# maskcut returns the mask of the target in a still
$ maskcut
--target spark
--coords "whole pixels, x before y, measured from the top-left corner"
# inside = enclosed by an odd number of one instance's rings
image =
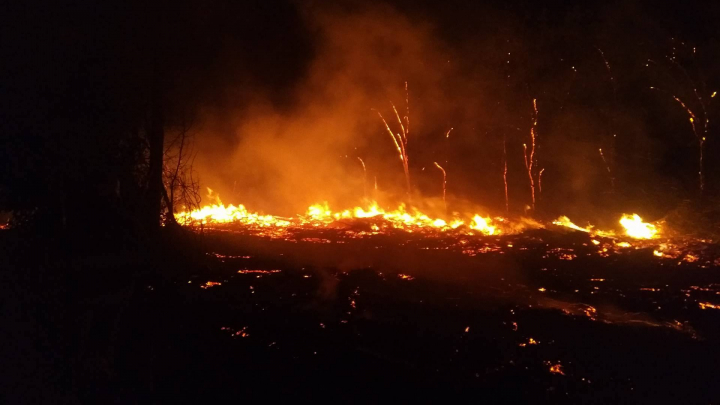
[[[703,195],[705,186],[704,169],[704,146],[708,133],[709,127],[708,104],[703,98],[698,91],[696,83],[692,80],[686,69],[676,60],[674,53],[675,50],[673,46],[673,56],[668,58],[670,63],[682,72],[692,90],[696,100],[702,111],[702,132],[697,128],[696,123],[698,119],[695,113],[689,108],[685,102],[675,95],[666,92],[656,87],[650,87],[650,88],[670,95],[687,113],[695,137],[698,143],[699,150],[698,171],[699,190]],[[703,90],[706,84],[701,81]],[[715,92],[709,97],[714,99]],[[693,47],[693,59],[696,50]]]
[[[505,197],[505,201],[506,213],[509,213],[509,204],[508,189],[507,174],[508,170],[507,165],[506,139],[507,138],[503,134],[503,160],[504,166],[503,175],[504,187]]]
[[[599,148],[599,153],[605,165],[607,171],[609,175],[611,183],[611,190],[614,190],[614,179],[610,166],[607,161],[603,153],[602,148]]]
[[[537,132],[538,112],[536,99],[533,99],[533,110],[532,123],[530,133],[531,147],[528,155],[528,149],[526,144],[523,144],[524,152],[524,160],[530,182],[531,200],[531,208],[534,212],[536,199],[535,194],[535,179],[533,173],[533,168],[536,163],[535,153]]]
[[[443,189],[442,187],[443,195],[443,201],[445,209],[446,212],[447,210],[446,195],[446,173],[445,169],[436,162],[434,162],[434,165],[442,172],[443,178]]]
[[[367,198],[367,174],[365,162],[359,157],[357,157],[357,158],[361,164],[363,169],[363,194],[364,198]]]
[[[238,274],[272,274],[281,272],[281,270],[252,270],[244,269],[238,271]]]
[[[407,132],[408,135],[410,131],[410,124],[409,119],[410,115],[409,106],[409,98],[408,83],[406,80],[405,84],[406,100],[406,116],[405,114],[406,125],[405,125]]]
[[[409,158],[407,149],[410,124],[409,121],[409,95],[407,82],[405,82],[406,98],[406,114],[403,121],[395,105],[391,101],[390,103],[394,113],[400,126],[401,132],[394,133],[385,119],[379,111],[375,110],[385,126],[386,130],[392,138],[400,159],[402,163],[406,181],[407,193],[408,199],[411,194],[411,187],[409,167]]]

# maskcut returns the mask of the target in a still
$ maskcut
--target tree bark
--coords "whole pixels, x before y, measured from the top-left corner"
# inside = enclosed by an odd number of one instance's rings
[[[148,184],[147,192],[148,194],[148,227],[151,232],[159,230],[160,225],[161,205],[163,186],[162,180],[164,151],[164,121],[161,96],[159,89],[157,89],[152,96],[148,129],[149,155]]]

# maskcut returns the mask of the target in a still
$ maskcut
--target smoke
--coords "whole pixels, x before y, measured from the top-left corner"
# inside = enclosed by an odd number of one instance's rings
[[[637,87],[644,85],[635,61],[622,61],[617,56],[634,54],[625,37],[602,47],[612,63],[619,88],[616,102],[606,68],[586,28],[571,21],[551,30],[526,25],[522,17],[498,10],[473,8],[474,17],[455,18],[455,14],[432,15],[427,10],[410,12],[383,4],[358,4],[330,7],[306,6],[298,7],[302,28],[310,43],[307,63],[273,67],[274,71],[291,70],[296,80],[280,85],[256,84],[246,76],[224,83],[224,95],[234,99],[231,107],[208,104],[202,110],[203,124],[198,137],[196,165],[202,184],[217,191],[224,203],[245,204],[249,209],[290,216],[303,211],[311,204],[326,201],[335,209],[358,205],[365,197],[379,200],[386,208],[406,199],[402,162],[391,138],[374,109],[382,114],[394,132],[401,132],[392,105],[396,106],[401,117],[406,114],[405,82],[409,91],[409,158],[415,205],[442,212],[442,176],[433,163],[438,162],[447,172],[448,210],[463,210],[481,204],[496,212],[504,212],[503,149],[507,151],[508,180],[511,211],[521,212],[531,199],[521,145],[529,142],[533,98],[538,100],[539,116],[538,169],[545,168],[542,180],[543,194],[538,193],[538,206],[592,212],[607,206],[607,197],[636,189],[639,183],[662,190],[667,180],[658,176],[652,160],[637,155],[655,153],[646,133],[646,108]],[[612,193],[609,175],[597,149],[602,148],[614,158],[612,170],[618,188]],[[281,51],[275,50],[279,64],[285,63]],[[617,142],[612,141],[612,133],[620,133]],[[366,172],[358,159],[365,161]]]
[[[442,45],[435,39],[431,25],[415,23],[389,7],[374,6],[350,12],[340,10],[316,12],[307,8],[304,14],[308,27],[314,34],[315,55],[304,76],[294,88],[288,88],[293,100],[291,108],[277,108],[262,94],[251,95],[248,107],[224,116],[209,115],[199,147],[198,166],[203,183],[218,191],[224,200],[290,213],[295,213],[318,201],[327,201],[333,206],[359,203],[365,191],[374,195],[376,181],[381,194],[402,194],[404,187],[402,165],[392,140],[374,109],[380,111],[395,132],[401,131],[391,103],[395,105],[402,117],[406,112],[405,81],[409,87],[410,131],[410,160],[414,173],[421,165],[432,164],[432,156],[416,161],[413,154],[421,155],[421,148],[428,143],[424,138],[432,136],[441,141],[449,127],[438,127],[436,134],[431,132],[441,116],[458,102],[443,91],[454,70]],[[233,136],[230,142],[219,133],[230,118]],[[432,172],[436,188],[441,187],[439,174]],[[366,176],[357,157],[366,161]]]

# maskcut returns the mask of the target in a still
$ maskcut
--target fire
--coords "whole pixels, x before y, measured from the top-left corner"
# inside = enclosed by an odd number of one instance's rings
[[[624,214],[619,222],[625,229],[626,235],[636,239],[651,239],[655,238],[658,231],[655,225],[643,222],[641,217],[636,214],[628,215]]]
[[[492,236],[519,233],[526,227],[543,228],[542,224],[525,218],[515,221],[500,217],[493,218],[474,213],[454,213],[449,216],[438,217],[430,215],[413,206],[401,204],[396,209],[384,209],[378,202],[370,201],[364,206],[358,206],[340,211],[331,209],[327,202],[312,205],[302,214],[292,217],[282,217],[251,212],[243,205],[224,205],[215,194],[216,203],[191,211],[175,213],[176,221],[183,225],[219,225],[233,223],[244,225],[250,229],[272,237],[282,237],[294,229],[303,228],[313,228],[324,229],[355,220],[370,220],[366,224],[369,228],[368,233],[376,234],[393,229],[403,230],[409,232],[451,232],[455,234]],[[619,221],[624,229],[624,235],[634,239],[656,239],[659,235],[659,229],[655,225],[645,222],[636,214],[628,215],[624,214]],[[551,223],[556,225],[587,233],[593,237],[600,237],[617,239],[615,231],[606,231],[597,229],[591,225],[584,227],[575,224],[567,216],[562,216]],[[612,242],[617,248],[628,248],[634,246],[625,241]],[[592,239],[592,244],[601,245],[600,241]],[[656,250],[655,255],[660,256]]]
[[[640,216],[636,214],[629,215],[623,214],[619,222],[624,229],[625,235],[634,239],[653,239],[658,237],[658,228],[652,224],[644,222]],[[566,227],[575,230],[587,233],[593,236],[597,236],[613,238],[616,234],[612,231],[606,231],[595,229],[591,224],[587,227],[581,227],[572,222],[567,216],[562,216],[552,222],[554,225]],[[621,242],[616,245],[623,248],[632,246],[626,242]],[[593,240],[594,244],[599,245],[599,241]]]
[[[709,308],[712,309],[720,309],[720,305],[713,304],[709,302],[700,302],[699,305],[700,308],[704,310]]]
[[[591,228],[583,228],[575,224],[566,216],[562,216],[552,222],[555,225],[566,227],[572,229],[583,232],[589,233],[591,232]]]
[[[201,286],[202,289],[206,289],[216,286],[223,284],[220,282],[209,281],[202,285]]]
[[[484,235],[498,235],[500,231],[491,218],[476,214],[448,219],[436,218],[422,212],[418,209],[401,204],[396,210],[386,210],[379,206],[377,202],[372,202],[364,208],[359,206],[341,211],[333,211],[327,203],[316,204],[309,207],[304,215],[299,215],[295,218],[285,218],[249,212],[243,205],[236,206],[232,205],[226,206],[221,203],[204,207],[195,211],[177,213],[176,218],[179,223],[187,225],[196,223],[205,224],[217,224],[238,223],[255,227],[270,227],[281,228],[311,226],[316,227],[325,227],[335,222],[356,219],[373,219],[380,220],[392,228],[410,231],[417,230],[429,230],[448,231],[462,228],[466,234],[472,234],[477,231]],[[380,230],[377,224],[373,224],[373,230]]]
[[[268,215],[261,215],[249,212],[243,205],[236,206],[232,205],[226,206],[222,203],[201,207],[203,208],[189,212],[183,212],[176,214],[177,221],[182,224],[189,224],[195,222],[208,223],[206,222],[219,223],[242,222],[248,224],[263,226],[290,226],[289,221]]]
[[[484,218],[476,214],[473,218],[473,222],[470,226],[471,229],[479,230],[484,234],[489,235],[494,235],[497,229],[489,224],[489,218]]]
[[[562,369],[562,365],[560,364],[550,365],[549,371],[552,373],[563,375],[565,375],[564,371]]]
[[[584,228],[579,226],[575,224],[566,216],[562,216],[552,222],[554,225],[566,227],[575,230],[587,233],[594,236],[609,237],[613,237],[614,233],[611,231],[604,231],[595,229],[592,225]]]

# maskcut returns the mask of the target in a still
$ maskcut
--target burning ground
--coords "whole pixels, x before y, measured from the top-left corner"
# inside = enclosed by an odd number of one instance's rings
[[[382,221],[363,219],[283,228],[280,234],[239,223],[205,226],[202,233],[214,270],[199,272],[171,287],[172,293],[149,290],[148,294],[172,294],[175,308],[164,333],[184,335],[183,341],[171,340],[161,356],[172,356],[177,365],[191,360],[199,370],[172,373],[172,382],[205,383],[208,399],[216,392],[234,392],[240,397],[260,395],[255,387],[270,386],[277,395],[328,395],[354,401],[445,399],[448,391],[510,401],[603,403],[620,399],[631,402],[702,402],[718,397],[715,369],[720,317],[720,275],[716,272],[720,248],[710,242],[604,236],[556,225],[499,235],[410,231],[390,226],[373,231]],[[195,345],[203,345],[203,357],[193,360],[187,357]]]

